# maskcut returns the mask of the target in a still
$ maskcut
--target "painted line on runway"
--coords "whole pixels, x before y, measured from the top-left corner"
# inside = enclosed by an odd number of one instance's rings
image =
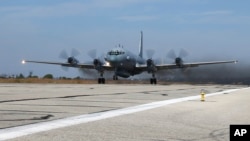
[[[191,100],[199,99],[201,95],[196,95],[198,96],[192,96],[180,98],[161,101],[154,102],[146,104],[131,107],[115,110],[103,112],[98,113],[88,114],[77,116],[61,119],[45,122],[38,123],[27,125],[15,127],[4,129],[0,129],[0,141],[4,140],[11,139],[27,135],[29,135],[37,133],[54,129],[56,129],[80,124],[99,120],[115,117],[123,115],[130,114],[138,112],[152,109],[164,106],[171,104],[188,101]],[[243,90],[241,89],[230,89],[232,90],[228,90],[209,94],[206,94],[206,97],[224,94],[226,93],[230,93],[239,90]]]

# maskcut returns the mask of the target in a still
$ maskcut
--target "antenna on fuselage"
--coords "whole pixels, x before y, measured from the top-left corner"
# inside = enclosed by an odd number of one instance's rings
[[[142,59],[143,57],[143,32],[141,30],[141,35],[139,47],[139,55]]]

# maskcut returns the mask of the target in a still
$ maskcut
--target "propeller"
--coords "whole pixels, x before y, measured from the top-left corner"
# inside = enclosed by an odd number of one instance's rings
[[[59,58],[64,59],[66,59],[68,64],[74,65],[78,63],[78,61],[75,57],[79,55],[81,53],[79,51],[73,48],[71,51],[71,53],[69,57],[68,53],[64,50],[63,49],[59,55]],[[64,66],[62,66],[62,68],[64,71],[68,71],[68,67]]]
[[[71,56],[74,57],[81,55],[79,54],[81,53],[77,50],[73,48],[71,51]]]
[[[64,50],[63,49],[59,55],[59,58],[64,59],[68,59],[68,56],[66,51]]]
[[[151,59],[152,59],[153,55],[155,54],[155,50],[151,49],[148,49],[146,52],[148,58]]]
[[[78,50],[77,50],[73,48],[71,51],[71,55],[69,56],[67,52],[64,50],[63,49],[59,55],[59,58],[63,59],[67,59],[71,57],[75,57],[81,54],[80,53]]]
[[[179,51],[179,55],[177,56],[174,50],[172,49],[168,52],[167,57],[176,61],[174,61],[180,68],[183,62],[183,58],[187,57],[188,56],[188,52],[186,50],[182,49]]]
[[[189,70],[188,68],[184,68],[183,61],[184,63],[183,58],[184,58],[188,56],[189,54],[186,50],[182,49],[180,49],[178,57],[176,54],[174,50],[172,49],[168,52],[167,57],[173,59],[175,64],[179,67],[183,69],[180,70],[186,75],[188,75],[188,70]]]
[[[172,49],[168,52],[167,56],[172,59],[180,58],[184,58],[188,56],[188,52],[186,50],[182,49],[180,49],[178,57],[176,54],[174,50]]]
[[[174,50],[172,49],[168,52],[167,57],[171,59],[176,59],[177,57],[177,56]]]
[[[89,51],[88,54],[93,60],[93,62],[96,66],[98,63],[102,63],[105,62],[105,54],[104,53],[102,54],[98,57],[97,56],[97,50],[95,49],[93,49]]]
[[[149,50],[146,50],[146,54],[147,54],[148,61],[151,61],[155,64],[162,64],[163,63],[162,58],[158,57],[153,59],[154,53],[155,55],[155,50],[151,49],[147,49]]]
[[[96,59],[97,54],[97,50],[95,49],[93,49],[89,51],[88,54],[92,59]]]
[[[69,69],[69,67],[63,66],[60,67],[65,71],[68,71]]]
[[[79,68],[78,70],[80,74],[80,76],[88,79],[92,79],[98,77],[98,74],[93,70],[85,69],[83,68]]]

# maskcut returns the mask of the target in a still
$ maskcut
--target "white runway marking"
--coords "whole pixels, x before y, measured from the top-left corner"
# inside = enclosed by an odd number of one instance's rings
[[[80,124],[95,121],[109,118],[124,115],[138,112],[156,108],[171,104],[187,101],[192,100],[199,99],[201,95],[196,95],[198,96],[192,96],[181,98],[167,100],[155,102],[150,103],[121,109],[104,112],[89,114],[88,114],[72,117],[61,119],[45,122],[38,123],[27,125],[16,127],[5,129],[1,129],[0,132],[0,141],[19,137],[36,133],[64,127]],[[211,96],[218,95],[226,93],[230,93],[238,90],[240,89],[230,89],[232,90],[228,90],[220,92],[208,94],[206,94],[206,97]]]

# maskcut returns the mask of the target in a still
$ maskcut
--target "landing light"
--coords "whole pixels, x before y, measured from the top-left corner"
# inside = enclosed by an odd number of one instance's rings
[[[22,60],[22,64],[25,64],[27,62],[24,60]]]
[[[106,62],[106,66],[110,66],[110,63],[108,62]]]

